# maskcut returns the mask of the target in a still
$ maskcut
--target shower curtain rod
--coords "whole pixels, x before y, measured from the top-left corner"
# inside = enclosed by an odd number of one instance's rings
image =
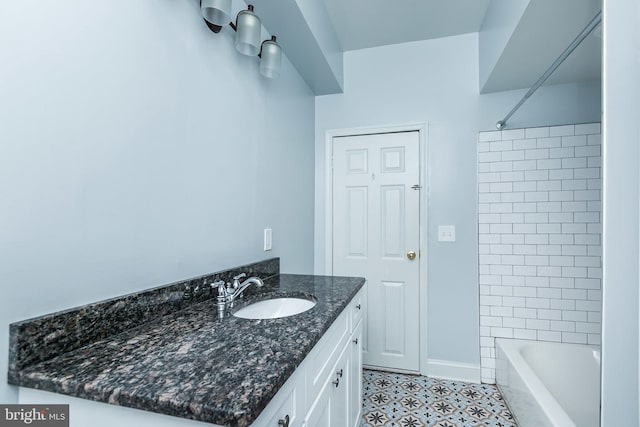
[[[602,20],[602,11],[599,11],[596,15],[587,25],[573,41],[562,53],[548,68],[545,72],[529,90],[512,110],[501,120],[496,123],[496,128],[500,130],[504,128],[508,120],[526,101],[550,76],[578,46],[598,25]]]

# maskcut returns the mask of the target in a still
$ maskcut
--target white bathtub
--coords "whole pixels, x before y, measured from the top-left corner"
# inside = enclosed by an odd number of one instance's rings
[[[573,344],[507,339],[496,339],[496,381],[506,401],[517,420],[519,427],[599,427],[600,397],[600,351],[595,347]]]

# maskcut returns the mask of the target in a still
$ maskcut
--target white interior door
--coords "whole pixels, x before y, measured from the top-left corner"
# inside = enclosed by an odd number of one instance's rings
[[[420,197],[419,190],[411,187],[419,186],[419,131],[333,138],[333,275],[364,276],[368,281],[367,315],[364,327],[363,360],[365,365],[394,370],[419,371],[420,332],[419,239]],[[417,255],[412,260],[411,251]]]

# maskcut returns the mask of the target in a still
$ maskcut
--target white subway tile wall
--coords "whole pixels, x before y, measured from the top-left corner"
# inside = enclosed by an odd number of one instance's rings
[[[480,318],[481,374],[482,382],[495,383],[495,355],[494,338],[499,337],[600,345],[601,315],[601,123],[529,128],[479,133],[478,152],[478,185]]]

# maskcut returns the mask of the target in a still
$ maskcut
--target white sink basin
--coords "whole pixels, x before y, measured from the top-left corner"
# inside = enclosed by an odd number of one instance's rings
[[[307,299],[295,298],[277,298],[257,302],[242,308],[232,314],[236,317],[247,319],[272,319],[286,317],[302,313],[312,308],[316,305],[316,301],[311,301]]]

